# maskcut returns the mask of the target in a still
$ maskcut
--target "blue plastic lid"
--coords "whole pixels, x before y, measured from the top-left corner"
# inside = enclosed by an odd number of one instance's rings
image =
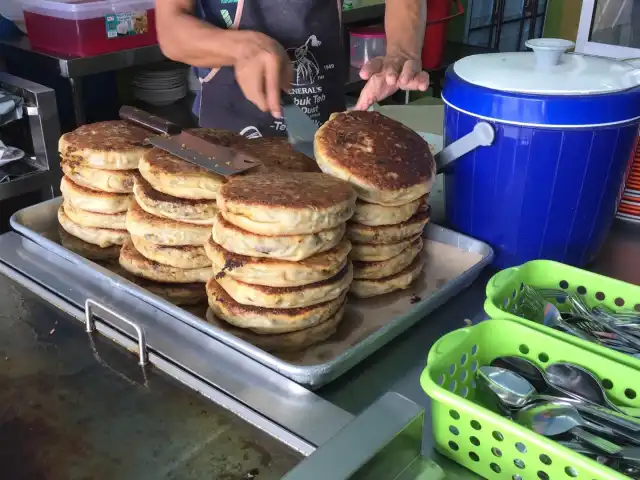
[[[574,44],[566,40],[550,39],[537,39],[526,42],[535,52],[517,52],[477,55],[464,58],[448,69],[442,97],[445,103],[458,110],[488,120],[527,126],[565,127],[569,128],[603,126],[640,121],[640,70],[630,63],[606,58],[563,53]]]

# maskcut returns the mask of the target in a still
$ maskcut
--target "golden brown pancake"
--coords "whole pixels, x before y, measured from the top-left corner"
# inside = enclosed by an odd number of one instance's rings
[[[137,168],[140,159],[147,148],[143,142],[151,135],[150,131],[124,121],[107,121],[83,125],[72,132],[62,135],[59,141],[59,151],[64,156],[78,156],[83,158],[90,167],[118,170],[128,170]]]
[[[105,261],[117,259],[119,256],[121,245],[114,245],[103,248],[97,245],[86,242],[68,233],[61,227],[59,231],[60,242],[63,247],[87,259],[97,261]]]
[[[423,249],[423,241],[421,237],[417,237],[408,247],[397,255],[389,259],[375,262],[365,262],[357,261],[353,262],[354,270],[354,278],[359,279],[378,279],[394,275],[401,271],[410,265]]]
[[[355,212],[350,221],[370,226],[393,225],[401,223],[408,220],[421,209],[426,209],[428,196],[425,196],[404,205],[390,207],[372,203],[368,203],[361,200],[357,200]]]
[[[248,140],[234,148],[240,151],[256,158],[262,162],[262,166],[248,171],[247,174],[262,173],[272,173],[280,171],[285,172],[321,172],[316,162],[305,155],[293,149],[287,137],[264,137],[250,140]]]
[[[217,198],[218,207],[226,220],[247,231],[264,235],[283,235],[310,234],[334,228],[348,220],[354,213],[356,196],[354,191],[348,183],[324,174],[304,172],[299,173],[252,175],[233,179],[219,190]]]
[[[429,193],[435,180],[436,166],[427,142],[415,132],[402,124],[377,112],[350,111],[335,114],[316,132],[314,146],[316,160],[323,171],[348,181],[355,187],[359,197],[368,202],[391,206],[402,205],[413,201]]]
[[[349,222],[347,226],[347,236],[353,243],[376,244],[383,244],[396,243],[420,235],[428,222],[430,217],[430,211],[420,211],[408,220],[402,223],[396,225],[376,226],[368,226],[361,224]]]
[[[334,334],[344,314],[344,304],[334,315],[325,321],[308,328],[294,332],[268,335],[255,333],[247,329],[238,328],[216,317],[212,310],[208,309],[206,313],[206,320],[217,327],[257,347],[270,352],[294,352],[303,350],[326,340]]]
[[[134,190],[134,195],[139,206],[150,214],[184,222],[208,225],[212,224],[214,218],[217,213],[217,208],[215,200],[206,200],[184,199],[168,195],[156,190],[143,178],[138,178],[135,183]]]
[[[311,284],[293,287],[276,287],[250,284],[239,281],[228,275],[216,276],[216,280],[225,291],[237,302],[243,305],[268,308],[281,308],[286,309],[306,307],[335,299],[348,290],[353,278],[353,268],[349,262],[339,273],[328,279]]]
[[[204,247],[191,245],[175,246],[167,246],[155,244],[147,240],[142,236],[131,235],[131,239],[137,251],[148,259],[161,264],[184,269],[211,267],[211,261],[207,256]]]
[[[191,199],[202,199],[215,200],[216,193],[222,184],[226,182],[225,178],[208,170],[185,161],[158,148],[152,148],[145,153],[139,165],[140,173],[152,186],[157,191],[180,198]],[[239,134],[224,130],[197,128],[188,130],[197,136],[217,145],[228,147],[236,147],[248,141]]]
[[[351,286],[350,293],[357,297],[366,298],[382,295],[391,292],[408,288],[421,274],[425,259],[425,253],[420,253],[411,264],[401,271],[393,275],[387,277],[376,279],[358,279],[353,281]]]
[[[64,211],[68,218],[75,223],[81,226],[88,227],[113,229],[118,230],[126,230],[126,213],[106,214],[87,211],[78,208],[69,201],[64,199],[63,204]]]
[[[214,272],[217,276],[228,275],[235,279],[246,283],[279,287],[288,287],[306,285],[328,279],[341,271],[346,264],[351,245],[349,241],[344,240],[335,247],[325,252],[320,253],[299,261],[289,261],[272,258],[256,257],[237,254],[224,249],[210,238],[205,245],[206,253],[213,265]]]
[[[65,175],[78,184],[91,189],[115,193],[132,193],[136,170],[108,170],[95,168],[88,165],[87,161],[80,157],[69,156],[61,158],[61,166]]]
[[[378,244],[364,244],[352,242],[352,247],[349,257],[352,261],[375,262],[387,260],[399,254],[404,250],[409,247],[414,240],[421,235],[417,235],[413,237],[396,243]]]
[[[136,201],[133,201],[126,218],[127,229],[132,235],[141,236],[148,241],[155,244],[169,246],[192,245],[201,246],[205,244],[211,234],[211,227],[206,225],[200,225],[173,220],[152,215],[146,212],[138,205]]]
[[[247,328],[257,333],[272,334],[291,332],[301,330],[326,321],[337,312],[344,302],[345,294],[336,299],[307,307],[284,309],[274,309],[243,305],[235,301],[220,285],[213,277],[207,283],[206,288],[210,307],[216,316],[239,328]]]
[[[206,303],[207,299],[205,287],[204,283],[162,283],[149,280],[136,276],[123,269],[118,263],[104,264],[104,267],[141,287],[175,305],[184,306],[204,305],[206,310]]]
[[[104,228],[86,227],[73,222],[66,214],[63,206],[61,205],[58,210],[58,220],[61,227],[69,234],[82,240],[87,243],[93,244],[103,248],[109,247],[115,245],[122,245],[129,237],[127,230],[108,229]]]
[[[70,202],[76,207],[84,210],[98,213],[111,214],[126,212],[132,200],[132,195],[124,193],[114,193],[99,191],[85,187],[74,182],[68,176],[63,176],[61,181],[60,188],[62,194],[65,199]]]
[[[204,283],[214,275],[210,267],[200,268],[183,269],[161,264],[148,259],[138,252],[130,239],[123,245],[120,253],[119,262],[121,267],[133,275],[157,282],[164,283]]]
[[[326,230],[311,234],[273,236],[256,234],[249,232],[234,225],[227,220],[219,213],[210,232],[214,241],[226,250],[242,255],[267,258],[273,258],[291,261],[299,261],[321,252],[324,252],[333,248],[343,239],[346,227],[344,223],[339,225],[335,228]]]

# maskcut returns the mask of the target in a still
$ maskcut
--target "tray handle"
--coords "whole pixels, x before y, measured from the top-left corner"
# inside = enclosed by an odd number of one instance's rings
[[[428,354],[427,363],[436,362],[438,358],[447,353],[452,349],[457,347],[471,334],[473,327],[465,327],[446,334],[434,343]]]
[[[144,366],[148,363],[148,352],[145,335],[143,329],[134,322],[126,318],[114,311],[91,299],[87,299],[85,303],[85,322],[86,330],[89,334],[96,330],[96,323],[95,310],[99,310],[110,315],[132,327],[136,331],[138,347],[139,365]]]
[[[513,267],[500,271],[493,276],[490,280],[487,285],[486,292],[488,298],[493,298],[493,294],[494,295],[506,285],[519,273],[520,267]]]

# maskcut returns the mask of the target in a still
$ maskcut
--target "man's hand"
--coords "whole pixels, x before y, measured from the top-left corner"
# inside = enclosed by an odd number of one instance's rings
[[[408,58],[402,55],[385,55],[387,56],[374,58],[362,67],[360,74],[361,78],[368,81],[361,92],[355,110],[367,110],[371,105],[388,97],[399,90],[415,90],[426,91],[429,84],[429,76],[427,72],[423,71],[419,60]]]
[[[284,48],[276,41],[262,33],[251,31],[237,32],[243,36],[239,40],[239,50],[233,65],[237,82],[246,98],[253,103],[263,112],[270,112],[275,118],[281,118],[281,90],[289,91],[291,87],[292,75],[292,64]]]

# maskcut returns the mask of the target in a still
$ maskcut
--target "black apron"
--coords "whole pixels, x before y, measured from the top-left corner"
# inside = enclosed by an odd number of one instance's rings
[[[218,25],[223,21],[223,27],[257,31],[266,34],[280,43],[287,51],[293,64],[292,97],[307,115],[320,125],[329,118],[330,114],[345,109],[344,93],[343,48],[341,36],[341,0],[197,0],[197,13],[199,17]],[[283,119],[276,119],[268,113],[262,112],[245,98],[235,78],[233,67],[225,67],[212,70],[196,69],[203,86],[195,109],[201,127],[227,129],[251,137],[286,135],[286,125]]]

